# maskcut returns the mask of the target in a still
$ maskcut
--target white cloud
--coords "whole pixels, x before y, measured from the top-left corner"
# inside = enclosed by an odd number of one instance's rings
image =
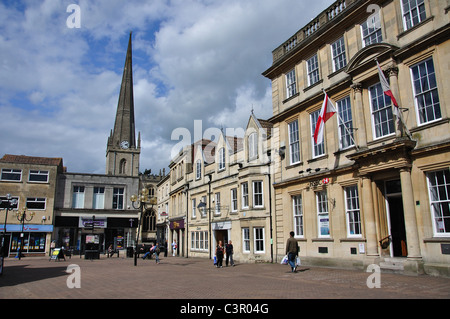
[[[78,0],[81,10],[81,29],[70,29],[66,27],[67,6],[74,2],[69,0],[23,1],[0,3],[0,112],[5,120],[0,127],[0,150],[5,153],[57,157],[63,157],[70,171],[104,173],[107,136],[113,127],[129,32],[133,30],[133,58],[136,129],[142,133],[141,169],[152,168],[155,173],[170,163],[170,150],[178,141],[170,141],[172,131],[179,126],[193,131],[194,120],[202,120],[204,130],[210,127],[245,127],[252,108],[258,118],[269,118],[272,111],[270,82],[260,74],[272,64],[271,51],[288,38],[312,18],[334,1],[318,0],[313,3],[295,0],[227,0],[156,0],[147,2],[114,0]]]

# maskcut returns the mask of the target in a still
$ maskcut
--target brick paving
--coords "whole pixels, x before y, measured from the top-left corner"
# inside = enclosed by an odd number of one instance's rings
[[[362,271],[312,267],[302,266],[297,273],[291,273],[289,266],[277,264],[238,264],[234,267],[215,268],[210,260],[197,258],[166,257],[161,258],[161,263],[157,265],[154,260],[138,260],[138,265],[134,266],[133,258],[104,258],[91,261],[74,256],[66,261],[49,261],[48,258],[28,257],[19,261],[12,258],[5,260],[4,274],[0,278],[0,299],[181,299],[195,300],[236,299],[348,299],[450,299],[450,279],[424,275],[418,276],[410,276],[381,273],[381,288],[367,288],[366,281],[370,274]],[[65,272],[70,264],[78,265],[81,273],[81,288],[68,289],[67,280],[71,274]]]

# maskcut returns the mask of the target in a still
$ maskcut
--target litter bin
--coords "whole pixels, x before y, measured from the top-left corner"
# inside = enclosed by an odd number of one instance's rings
[[[97,250],[86,250],[85,253],[85,259],[100,259],[100,252]]]
[[[133,258],[134,254],[134,248],[132,247],[127,247],[127,257],[129,258]]]

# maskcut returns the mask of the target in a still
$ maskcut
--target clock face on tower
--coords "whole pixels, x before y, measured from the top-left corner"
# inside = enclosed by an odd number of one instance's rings
[[[129,142],[125,140],[121,142],[120,145],[122,149],[128,149],[129,147]]]

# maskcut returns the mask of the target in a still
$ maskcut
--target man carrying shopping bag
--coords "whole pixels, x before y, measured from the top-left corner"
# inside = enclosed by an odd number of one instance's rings
[[[291,267],[291,272],[296,272],[296,267],[297,269],[296,262],[296,258],[298,254],[298,246],[297,241],[294,237],[294,235],[295,235],[293,231],[290,232],[290,237],[287,241],[286,246],[286,254],[288,257],[288,262]]]

